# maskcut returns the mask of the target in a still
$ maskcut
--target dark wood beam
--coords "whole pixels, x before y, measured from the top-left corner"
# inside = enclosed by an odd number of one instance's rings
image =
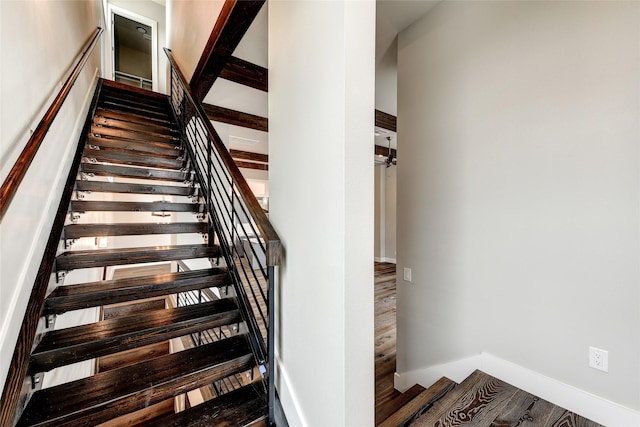
[[[375,145],[375,155],[381,155],[387,157],[389,153],[389,149],[386,147]],[[391,149],[391,153],[393,158],[397,158],[397,150],[395,149]]]
[[[396,132],[397,130],[397,120],[396,116],[391,115],[376,109],[375,112],[375,126]]]
[[[266,92],[268,91],[268,70],[265,68],[233,56],[232,55],[220,74],[220,77],[228,80]]]
[[[257,163],[233,159],[236,164],[238,168],[243,168],[259,170],[268,171],[268,165],[264,163]]]
[[[268,132],[268,119],[263,117],[234,110],[209,104],[203,103],[203,107],[209,119],[215,121],[253,129],[261,131]]]
[[[247,160],[251,161],[256,162],[268,163],[268,155],[239,150],[231,149],[230,152],[232,158],[240,160]]]
[[[219,15],[191,79],[190,86],[196,99],[202,101],[228,62],[231,56],[266,0],[226,0]]]

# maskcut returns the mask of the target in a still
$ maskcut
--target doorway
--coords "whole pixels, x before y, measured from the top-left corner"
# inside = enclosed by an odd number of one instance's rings
[[[109,66],[105,67],[108,75],[106,77],[121,83],[149,90],[158,91],[157,27],[157,22],[145,17],[109,4],[109,14],[111,33],[107,40],[109,45],[107,49]]]

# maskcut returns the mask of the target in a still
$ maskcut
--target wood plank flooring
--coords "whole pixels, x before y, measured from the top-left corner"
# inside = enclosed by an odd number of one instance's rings
[[[374,283],[375,289],[374,293],[375,305],[375,407],[376,413],[375,422],[378,426],[389,415],[386,409],[389,402],[401,395],[394,387],[394,374],[396,370],[396,264],[376,262],[374,270]]]

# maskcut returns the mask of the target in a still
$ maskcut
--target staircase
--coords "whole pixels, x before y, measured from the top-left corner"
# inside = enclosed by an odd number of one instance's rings
[[[237,426],[265,424],[268,408],[267,388],[256,367],[266,362],[256,359],[256,325],[263,330],[266,326],[259,321],[246,319],[253,317],[249,302],[229,249],[229,236],[222,236],[211,214],[200,181],[167,97],[103,80],[93,113],[65,225],[60,238],[65,250],[55,257],[54,270],[58,285],[45,299],[41,315],[46,328],[33,345],[26,373],[34,384],[42,384],[43,373],[80,362],[96,359],[171,340],[182,340],[184,350],[162,355],[151,354],[146,358],[73,381],[29,392],[27,404],[15,424],[21,426],[129,425],[188,426],[221,425]],[[63,284],[73,271],[166,262],[200,259],[205,268],[108,280]],[[87,324],[58,329],[54,327],[56,317],[66,312],[159,298],[168,301],[166,307],[137,311]],[[213,397],[195,406],[188,402],[180,412],[134,415],[151,406],[201,388],[211,391],[201,395]],[[202,236],[200,244],[143,245],[158,237],[175,242],[188,235]],[[73,249],[82,241],[105,238],[112,244],[107,248]],[[194,302],[179,306],[180,295],[197,295]],[[115,220],[124,218],[136,218],[136,222]],[[248,253],[234,258],[249,258]],[[205,290],[209,298],[201,298]]]

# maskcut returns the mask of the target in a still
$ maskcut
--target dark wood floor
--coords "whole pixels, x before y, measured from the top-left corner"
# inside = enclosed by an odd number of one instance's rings
[[[394,389],[394,374],[396,370],[396,265],[389,263],[381,263],[375,262],[375,389],[376,425],[383,421],[380,417],[381,412],[387,403],[400,395],[398,391]]]

